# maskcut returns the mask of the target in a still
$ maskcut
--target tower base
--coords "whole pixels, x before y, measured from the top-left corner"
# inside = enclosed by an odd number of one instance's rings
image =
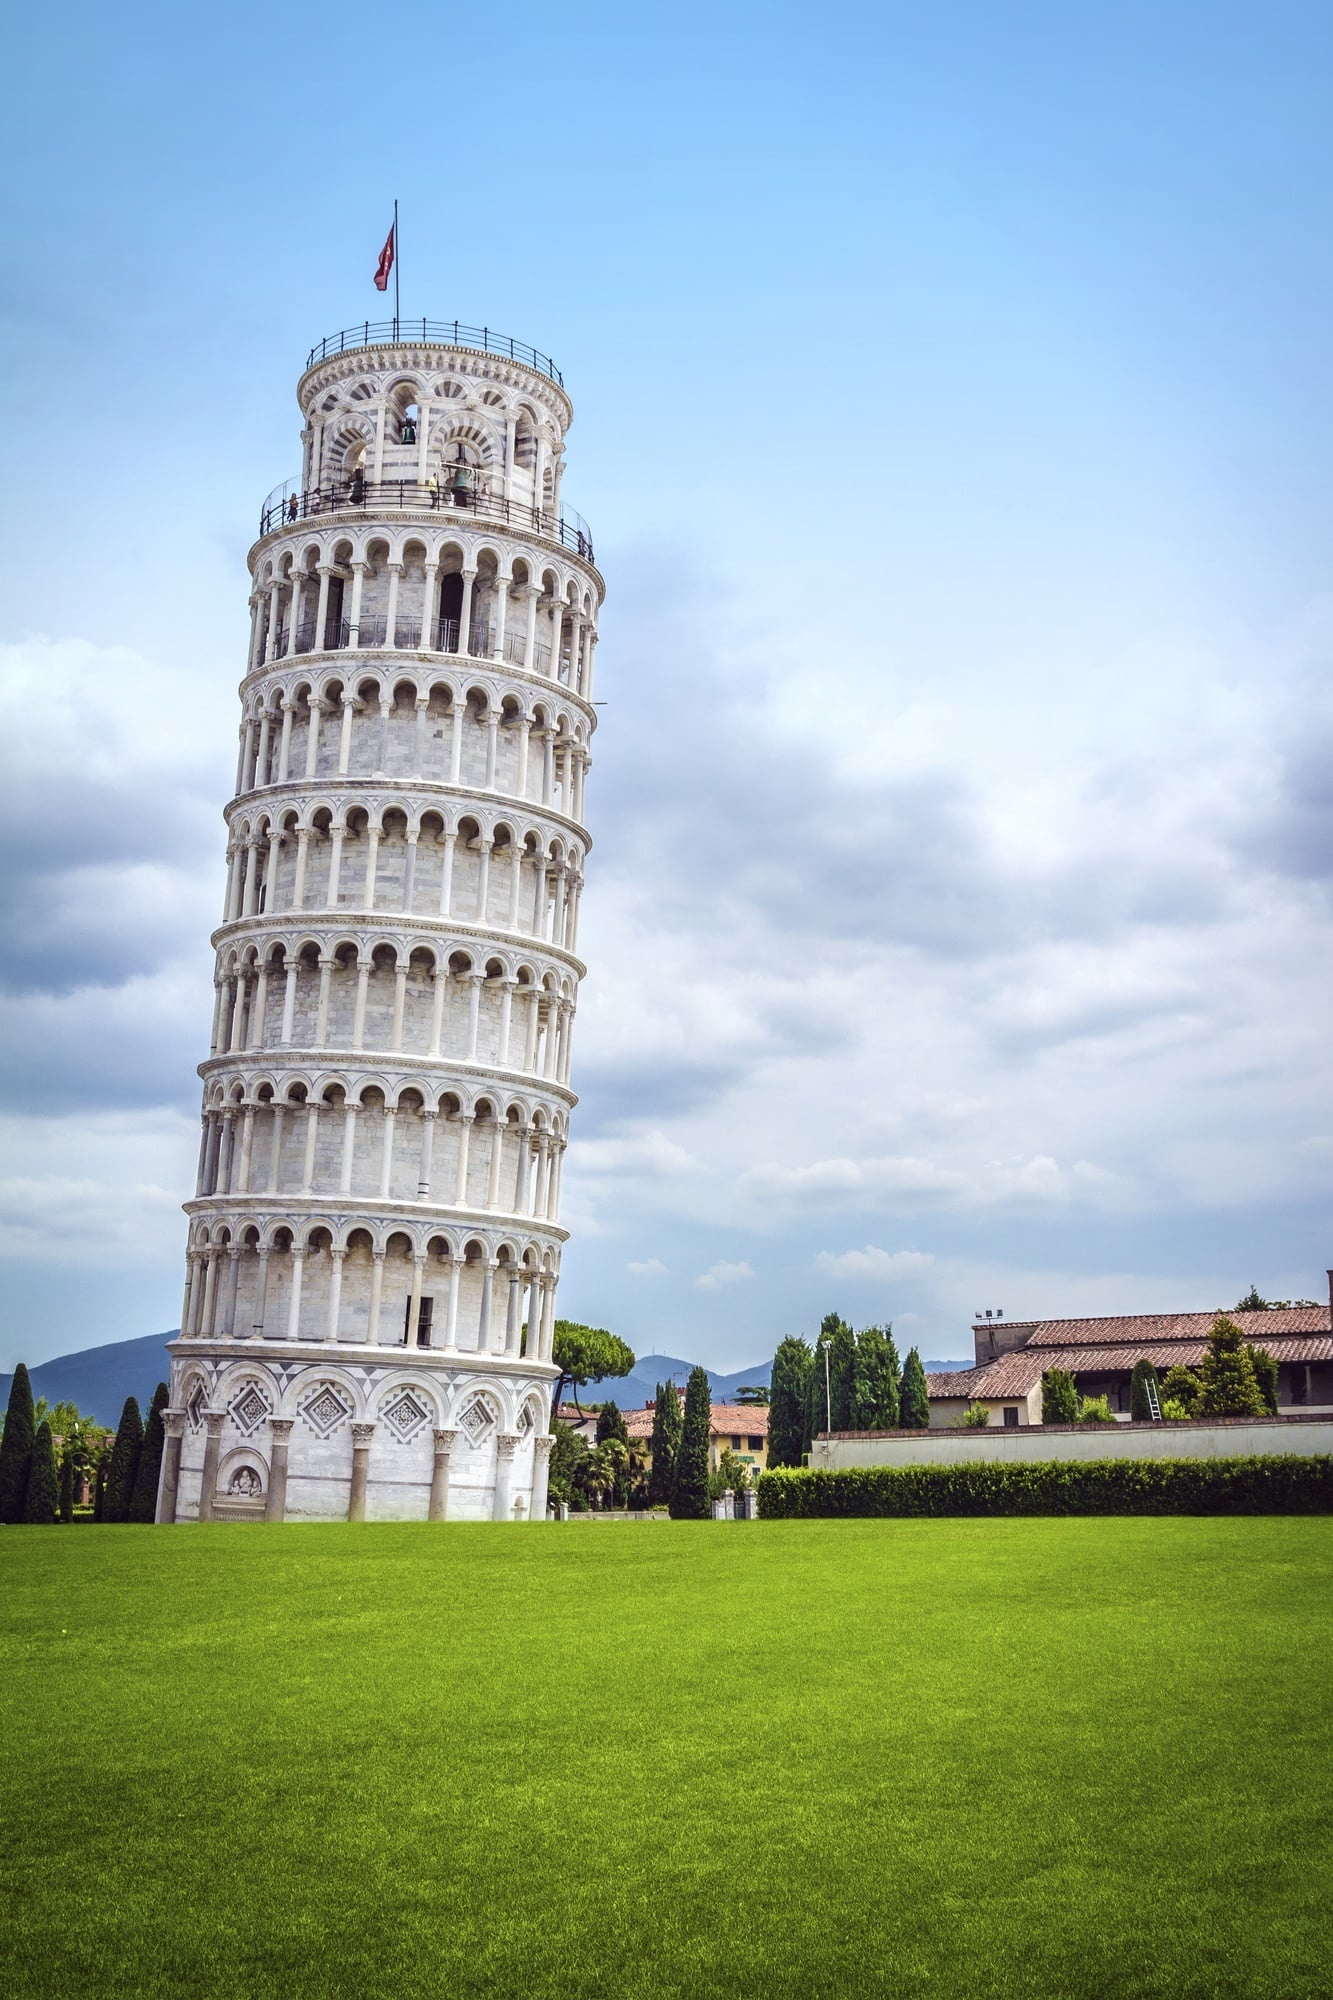
[[[273,1342],[171,1342],[171,1391],[158,1511],[158,1521],[545,1520],[549,1452],[548,1417],[553,1368],[500,1357],[425,1349],[411,1352],[331,1344],[318,1350]]]

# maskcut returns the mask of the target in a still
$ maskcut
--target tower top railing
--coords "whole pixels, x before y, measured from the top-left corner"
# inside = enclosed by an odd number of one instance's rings
[[[376,482],[358,476],[307,489],[294,480],[285,481],[266,497],[260,515],[259,538],[283,527],[332,514],[363,516],[385,511],[434,516],[469,514],[532,532],[567,549],[589,563],[595,562],[591,530],[582,516],[562,502],[557,512],[489,493],[476,484],[454,486],[434,480],[386,479]],[[446,475],[458,468],[444,467]]]
[[[398,345],[420,342],[462,347],[510,358],[549,377],[563,389],[563,375],[551,358],[527,344],[485,327],[471,327],[458,322],[439,322],[423,319],[396,318],[377,322],[367,321],[327,337],[310,350],[306,369],[341,353],[378,345]]]

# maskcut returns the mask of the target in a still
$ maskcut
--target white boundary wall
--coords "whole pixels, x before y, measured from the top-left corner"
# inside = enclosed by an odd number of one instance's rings
[[[827,1470],[865,1467],[952,1466],[974,1462],[1016,1462],[1083,1461],[1131,1458],[1224,1458],[1273,1454],[1306,1456],[1333,1452],[1333,1417],[1316,1419],[1237,1419],[1210,1423],[1198,1422],[1002,1428],[949,1431],[841,1434],[817,1437],[808,1457],[811,1469]]]

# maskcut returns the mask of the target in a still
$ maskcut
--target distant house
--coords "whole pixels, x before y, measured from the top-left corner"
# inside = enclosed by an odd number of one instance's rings
[[[972,1369],[927,1374],[931,1427],[944,1427],[974,1402],[988,1405],[991,1425],[1018,1426],[1041,1423],[1041,1375],[1052,1367],[1072,1372],[1080,1395],[1107,1396],[1111,1409],[1127,1420],[1130,1406],[1130,1378],[1136,1360],[1151,1360],[1161,1378],[1174,1365],[1196,1367],[1206,1350],[1208,1332],[1221,1312],[1241,1327],[1248,1341],[1267,1350],[1278,1365],[1279,1411],[1314,1414],[1333,1412],[1333,1311],[1330,1306],[1305,1305],[1252,1310],[1218,1307],[1210,1311],[1019,1322],[988,1320],[972,1326],[976,1363]]]
[[[766,1466],[769,1407],[758,1404],[713,1404],[710,1431],[710,1470],[717,1470],[722,1451],[728,1448],[756,1474]],[[646,1448],[651,1437],[655,1413],[655,1406],[651,1402],[641,1409],[625,1412],[626,1427],[631,1441]],[[677,1389],[683,1405],[685,1391]]]

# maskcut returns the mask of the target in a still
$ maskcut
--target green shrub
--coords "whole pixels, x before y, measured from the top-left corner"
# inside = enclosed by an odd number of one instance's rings
[[[1196,1416],[1201,1387],[1198,1375],[1192,1370],[1182,1365],[1175,1365],[1167,1373],[1161,1384],[1162,1397],[1184,1406],[1187,1414],[1191,1418]]]
[[[1163,1419],[1170,1421],[1187,1421],[1192,1420],[1192,1411],[1184,1402],[1173,1398],[1166,1398],[1161,1401],[1161,1408]]]
[[[1229,1417],[1262,1416],[1268,1413],[1251,1358],[1251,1352],[1238,1325],[1225,1316],[1218,1316],[1208,1336],[1208,1346],[1199,1368],[1201,1390],[1196,1414],[1201,1417]]]
[[[977,1429],[990,1427],[990,1408],[986,1403],[975,1402],[969,1407],[964,1418],[964,1428]]]
[[[1226,1459],[1126,1459],[1041,1463],[970,1462],[952,1466],[765,1471],[757,1482],[761,1519],[1170,1514],[1174,1515],[1333,1513],[1333,1455],[1301,1457],[1274,1454]]]
[[[1044,1372],[1042,1378],[1042,1424],[1070,1424],[1079,1421],[1079,1399],[1073,1373],[1059,1368],[1051,1368]]]
[[[1086,1396],[1082,1398],[1079,1409],[1078,1421],[1082,1424],[1114,1423],[1116,1419],[1110,1407],[1108,1397],[1104,1394],[1097,1397]]]

